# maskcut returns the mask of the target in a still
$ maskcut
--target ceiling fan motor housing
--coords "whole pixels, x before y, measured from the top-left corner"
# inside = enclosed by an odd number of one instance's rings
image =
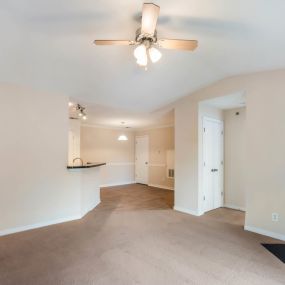
[[[142,43],[146,44],[147,47],[149,47],[153,44],[157,42],[157,33],[156,29],[153,35],[147,34],[145,34],[141,33],[141,28],[138,28],[136,32],[136,36],[135,40],[137,44],[142,44]]]

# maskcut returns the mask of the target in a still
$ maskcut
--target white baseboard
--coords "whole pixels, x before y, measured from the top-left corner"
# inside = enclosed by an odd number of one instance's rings
[[[174,191],[174,187],[170,187],[162,185],[156,184],[148,184],[148,186],[152,187],[159,188],[167,190],[171,190]]]
[[[81,218],[82,218],[86,215],[101,203],[101,200],[97,200],[99,201],[96,201],[95,205],[91,206],[93,207],[89,209],[85,211],[83,211],[81,213]]]
[[[81,216],[80,214],[62,218],[57,219],[39,223],[34,224],[30,225],[22,226],[8,229],[0,231],[0,237],[3,236],[7,235],[21,232],[30,230],[44,227],[48,226],[72,221],[81,219],[82,218],[88,213],[94,209],[101,201],[98,201],[95,206],[94,206],[90,209],[81,213]]]
[[[242,207],[230,204],[225,204],[223,207],[236,210],[243,211],[245,212],[247,210],[243,207]]]
[[[285,235],[279,233],[268,231],[263,229],[250,226],[245,225],[244,228],[244,230],[256,233],[262,235],[267,236],[272,238],[277,239],[284,241],[285,241]]]
[[[11,234],[25,231],[39,228],[44,227],[51,225],[58,224],[75,220],[81,219],[83,217],[79,214],[77,215],[71,216],[53,220],[39,223],[34,224],[30,225],[22,226],[8,229],[0,231],[0,236],[8,235]]]
[[[108,187],[119,186],[133,184],[137,183],[134,181],[125,181],[123,182],[109,183],[100,185],[100,188]]]
[[[177,206],[174,206],[174,210],[185,213],[190,214],[196,216],[200,216],[204,214],[202,213],[197,210],[193,210]]]

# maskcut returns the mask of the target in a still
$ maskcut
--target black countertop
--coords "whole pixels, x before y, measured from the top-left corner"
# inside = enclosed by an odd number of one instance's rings
[[[105,163],[85,163],[87,164],[83,164],[81,167],[81,165],[77,166],[67,166],[67,169],[79,169],[92,168],[102,166],[107,164]]]

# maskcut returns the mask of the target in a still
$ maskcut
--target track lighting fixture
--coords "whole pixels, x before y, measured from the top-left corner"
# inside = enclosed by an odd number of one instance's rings
[[[86,108],[79,104],[74,104],[76,103],[69,102],[69,104],[68,104],[71,109],[70,109],[72,114],[71,118],[75,119],[79,119],[79,118],[83,120],[87,120],[87,115],[85,111]]]

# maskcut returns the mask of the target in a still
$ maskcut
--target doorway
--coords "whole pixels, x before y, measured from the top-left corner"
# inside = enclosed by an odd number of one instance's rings
[[[203,120],[203,190],[204,212],[210,211],[218,208],[223,206],[224,201],[223,178],[224,167],[223,166],[223,146],[224,138],[223,125],[223,121],[218,120],[206,117],[204,117]]]
[[[148,166],[149,160],[149,137],[147,136],[137,136],[135,140],[135,179],[136,183],[144,184],[148,185],[148,181],[149,165]]]

